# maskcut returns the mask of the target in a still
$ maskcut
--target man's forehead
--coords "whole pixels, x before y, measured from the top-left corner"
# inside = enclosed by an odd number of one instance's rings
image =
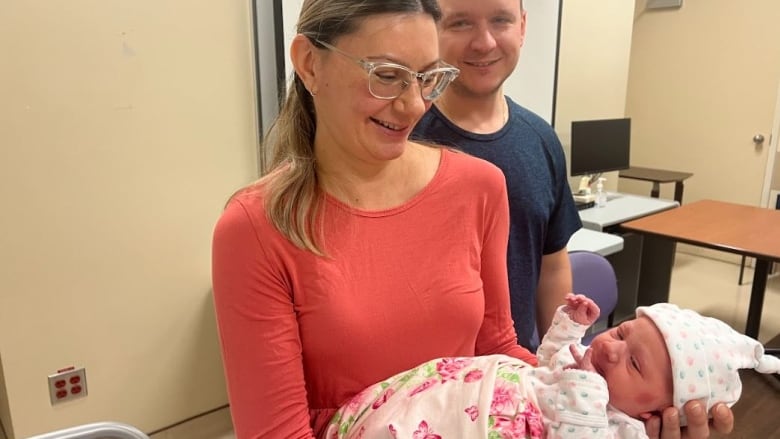
[[[516,14],[521,11],[520,2],[498,2],[487,0],[440,0],[440,7],[445,19],[456,18],[463,18],[473,16],[488,16],[512,14]]]

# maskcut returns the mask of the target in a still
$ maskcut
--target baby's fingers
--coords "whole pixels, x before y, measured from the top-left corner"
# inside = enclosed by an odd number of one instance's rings
[[[574,358],[575,362],[578,366],[580,365],[583,359],[583,357],[579,352],[574,344],[570,344],[569,347],[570,352]],[[587,350],[586,353],[587,355]]]
[[[591,349],[587,349],[584,354],[581,358],[579,362],[584,368],[590,368],[592,365],[592,351]]]

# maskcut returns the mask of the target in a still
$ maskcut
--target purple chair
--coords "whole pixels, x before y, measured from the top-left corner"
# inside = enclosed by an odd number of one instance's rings
[[[613,325],[613,312],[618,302],[618,294],[617,279],[613,268],[606,258],[596,253],[587,251],[571,251],[569,255],[572,272],[573,293],[586,295],[597,303],[601,311],[600,317],[583,340],[583,344],[589,344],[594,336]]]
[[[569,251],[569,255],[572,272],[573,293],[584,294],[596,302],[600,309],[600,316],[583,339],[583,343],[588,345],[594,336],[612,326],[613,312],[617,304],[618,296],[617,279],[613,268],[607,259],[595,252],[583,251]],[[538,332],[535,327],[533,340],[538,346],[539,340]]]

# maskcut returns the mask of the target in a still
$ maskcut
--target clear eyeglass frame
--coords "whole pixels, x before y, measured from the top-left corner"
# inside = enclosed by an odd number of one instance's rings
[[[378,99],[389,100],[395,99],[403,94],[413,81],[418,81],[422,98],[427,101],[433,101],[439,97],[447,87],[460,73],[459,69],[446,63],[439,61],[440,66],[424,72],[416,72],[403,65],[386,62],[373,62],[353,56],[330,44],[318,39],[313,39],[319,44],[326,48],[347,58],[359,65],[369,75],[368,86],[370,94]]]

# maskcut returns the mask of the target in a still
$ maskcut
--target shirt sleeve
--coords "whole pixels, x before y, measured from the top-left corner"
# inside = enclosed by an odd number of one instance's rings
[[[564,310],[565,305],[560,305],[556,311],[551,325],[542,340],[541,344],[537,350],[538,361],[540,365],[552,368],[562,367],[573,362],[573,358],[568,350],[568,346],[575,343],[581,351],[580,343],[588,327],[572,320]]]
[[[481,257],[481,275],[485,297],[485,313],[484,320],[477,339],[476,351],[477,355],[496,354],[505,354],[522,360],[534,366],[538,365],[536,358],[530,351],[518,344],[511,313],[507,267],[507,251],[509,231],[509,214],[508,199],[505,182],[501,173],[501,190],[498,197],[486,209],[487,215]]]
[[[310,423],[304,380],[301,343],[290,291],[279,269],[265,253],[257,228],[241,203],[235,199],[228,206],[215,227],[212,249],[212,275],[214,299],[231,411],[236,436],[241,439],[264,438],[314,438]]]

